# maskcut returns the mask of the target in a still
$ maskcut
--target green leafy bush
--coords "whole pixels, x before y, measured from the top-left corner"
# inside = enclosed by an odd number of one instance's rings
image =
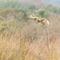
[[[14,1],[16,0],[11,1],[7,0],[6,2],[0,2],[0,8],[16,8],[14,9],[20,8],[20,4],[21,5],[19,1]]]
[[[40,9],[36,11],[35,14],[40,17],[46,17],[44,18],[48,17],[49,13],[47,10],[43,9]]]

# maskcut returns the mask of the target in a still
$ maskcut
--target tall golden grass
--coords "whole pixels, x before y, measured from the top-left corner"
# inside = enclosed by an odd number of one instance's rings
[[[60,41],[56,38],[55,34],[51,33],[49,29],[49,34],[48,32],[49,36],[47,36],[45,29],[40,26],[40,24],[38,24],[33,21],[29,23],[26,23],[23,28],[19,29],[19,27],[18,28],[16,26],[15,28],[10,30],[11,29],[7,29],[2,32],[2,34],[0,34],[0,60],[59,60],[60,59],[59,54],[60,56],[59,52],[59,48],[60,44],[59,43]],[[48,45],[47,38],[48,37],[49,37],[48,42],[49,40],[49,44]],[[18,25],[19,26],[19,23]]]

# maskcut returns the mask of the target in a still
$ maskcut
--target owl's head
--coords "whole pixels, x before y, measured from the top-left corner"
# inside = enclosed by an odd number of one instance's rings
[[[44,24],[49,25],[49,21],[48,20],[44,18],[41,18],[36,21],[39,23],[40,23]]]

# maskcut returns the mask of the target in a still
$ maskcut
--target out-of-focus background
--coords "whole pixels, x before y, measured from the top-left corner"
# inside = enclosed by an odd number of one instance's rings
[[[0,0],[0,60],[60,60],[60,0]],[[40,24],[42,23],[37,23],[37,21],[33,19],[31,19],[29,18],[30,14],[32,17],[32,15],[41,19],[42,18],[47,19],[49,21],[49,25],[45,25],[47,26]]]

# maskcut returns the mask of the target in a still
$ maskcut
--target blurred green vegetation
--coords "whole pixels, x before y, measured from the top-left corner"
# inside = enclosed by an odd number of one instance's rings
[[[38,9],[40,10],[36,10],[35,14],[39,17],[47,18],[49,15],[49,11],[44,9]]]
[[[43,7],[37,8],[38,7],[32,4],[30,4],[27,6],[26,4],[25,6],[22,6],[21,3],[19,1],[15,0],[12,1],[12,0],[7,0],[6,2],[0,2],[0,31],[4,31],[5,29],[7,29],[7,28],[13,28],[17,26],[17,27],[21,27],[21,26],[24,25],[23,22],[28,22],[29,21],[29,17],[28,17],[30,13],[31,15],[34,14],[39,17],[47,18],[49,16],[50,13],[60,14],[60,7],[54,6],[53,5],[42,6]],[[21,22],[22,22],[22,25],[21,25]],[[18,23],[20,23],[18,24]],[[20,24],[20,25],[19,25]]]
[[[44,6],[37,8],[38,7],[33,4],[29,4],[27,7],[27,5],[23,6],[21,4],[18,0],[6,0],[6,2],[0,2],[0,35],[1,35],[2,35],[2,39],[0,36],[0,44],[2,48],[0,48],[4,51],[1,52],[0,50],[0,59],[3,60],[25,60],[24,58],[26,57],[24,57],[26,53],[23,52],[25,52],[26,49],[26,51],[27,52],[26,48],[27,49],[28,47],[30,50],[29,46],[32,41],[35,42],[32,40],[39,40],[42,35],[46,33],[42,32],[41,31],[41,30],[45,30],[39,26],[41,25],[36,24],[38,25],[35,24],[34,20],[30,19],[29,17],[30,13],[32,16],[32,14],[37,16],[38,17],[47,18],[51,16],[49,16],[51,12],[52,13],[59,15],[57,14],[60,14],[60,8],[55,6],[51,5]],[[54,22],[55,20],[54,16],[52,14],[53,17],[53,18],[50,18],[52,21],[53,19],[54,18]],[[31,42],[29,43],[25,43],[25,40]],[[30,57],[34,60],[32,56],[28,56]],[[31,60],[32,59],[25,59],[27,60]],[[16,53],[15,50],[16,48],[17,49]],[[4,42],[1,42],[1,39],[3,41]],[[27,44],[26,46],[25,48],[25,44]],[[37,44],[40,44],[40,40],[39,43]],[[52,42],[54,40],[53,38]],[[15,49],[14,50],[12,50],[11,49]],[[10,53],[10,50],[12,51]],[[36,54],[34,55],[33,53],[34,57]],[[6,56],[7,59],[5,59]],[[45,39],[45,38],[41,38],[44,39]],[[34,44],[36,43],[31,43]],[[42,44],[41,46],[43,47]],[[45,37],[45,35],[43,36]],[[5,41],[6,39],[6,43]],[[43,44],[45,44],[44,42]],[[22,46],[22,50],[21,48]],[[54,26],[54,23],[53,24]],[[40,45],[39,46],[40,48]],[[17,46],[19,47],[16,47]],[[8,50],[5,50],[6,49]]]
[[[57,14],[60,14],[60,7],[56,6],[49,4],[51,5],[43,6],[42,8],[49,11],[50,12]]]

